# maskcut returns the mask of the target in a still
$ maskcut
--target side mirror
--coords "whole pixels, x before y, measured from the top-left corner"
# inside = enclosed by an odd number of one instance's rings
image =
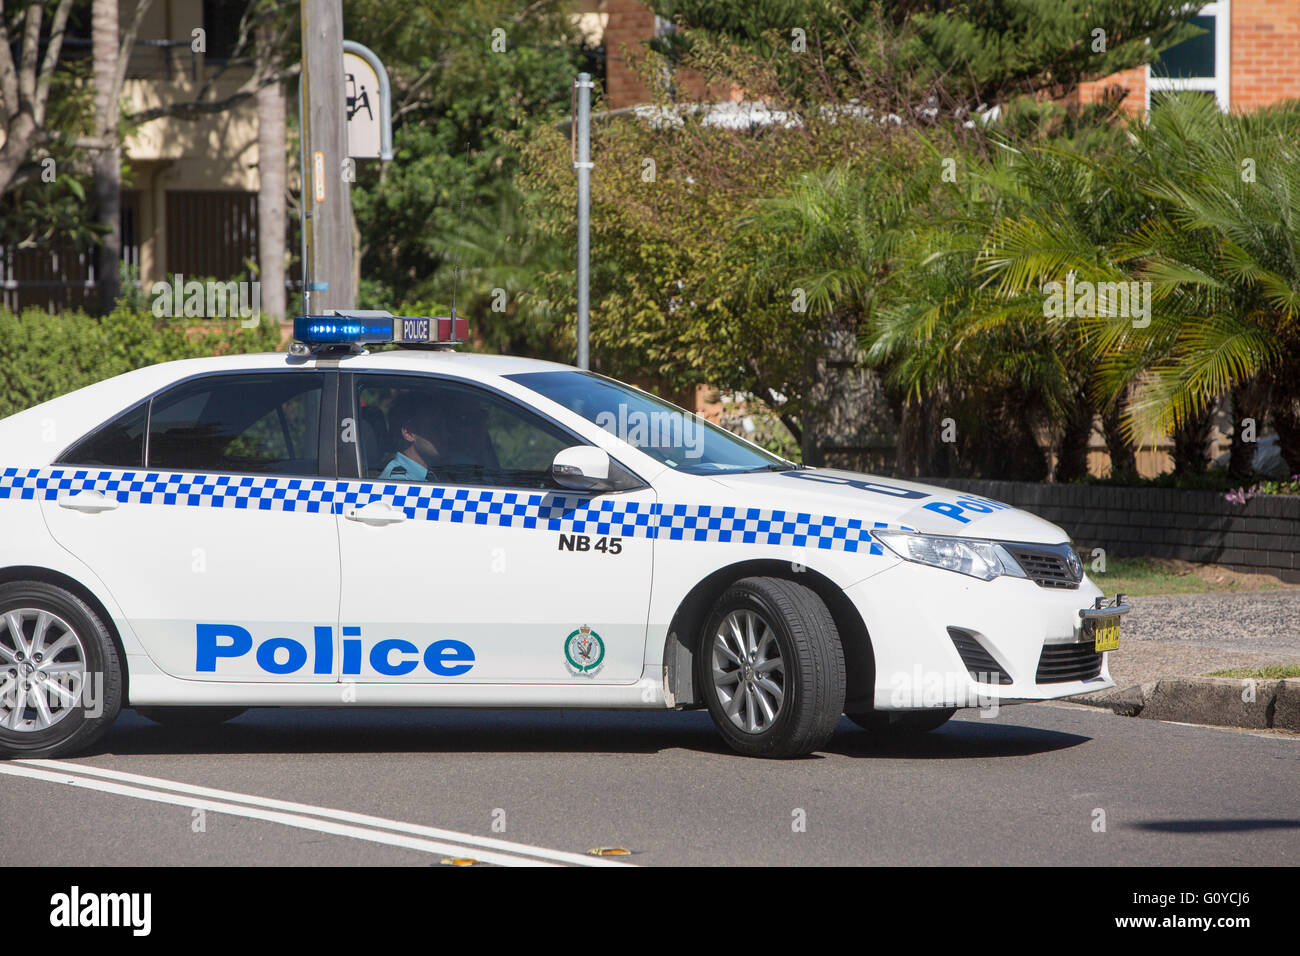
[[[588,491],[611,490],[615,483],[610,479],[611,461],[605,450],[592,446],[573,446],[561,450],[554,459],[552,467],[553,478],[561,487]]]

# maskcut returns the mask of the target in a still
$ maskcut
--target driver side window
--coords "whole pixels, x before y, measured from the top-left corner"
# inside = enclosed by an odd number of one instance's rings
[[[515,403],[485,389],[441,379],[413,376],[355,375],[359,475],[373,479],[536,489],[558,489],[551,475],[551,465],[558,451],[580,442],[554,424]]]

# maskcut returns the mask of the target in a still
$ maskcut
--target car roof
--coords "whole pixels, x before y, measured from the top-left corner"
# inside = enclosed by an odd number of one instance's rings
[[[438,372],[479,379],[529,372],[550,371],[577,371],[572,366],[530,358],[439,349],[412,349],[408,348],[349,354],[314,354],[307,357],[293,356],[286,352],[240,354],[177,360],[159,364],[125,374],[122,379],[148,380],[160,387],[172,381],[212,372],[285,368],[337,368],[345,370],[420,371]]]
[[[363,368],[393,370],[411,370],[436,371],[475,377],[500,376],[530,372],[553,371],[576,371],[573,367],[559,363],[522,357],[437,349],[391,349],[382,351],[341,357],[339,368]]]

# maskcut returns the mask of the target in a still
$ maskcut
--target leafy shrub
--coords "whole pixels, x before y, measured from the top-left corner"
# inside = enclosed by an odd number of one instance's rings
[[[0,367],[5,371],[0,381],[0,417],[4,417],[105,378],[164,361],[220,354],[278,350],[281,338],[279,324],[264,320],[254,328],[242,328],[238,321],[201,321],[190,319],[157,319],[151,314],[122,307],[100,320],[79,312],[67,312],[60,316],[29,308],[19,315],[0,307]]]

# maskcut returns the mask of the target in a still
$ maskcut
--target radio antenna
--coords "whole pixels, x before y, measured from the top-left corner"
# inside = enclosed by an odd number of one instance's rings
[[[460,255],[463,248],[458,248],[453,263],[453,291],[451,307],[451,327],[450,338],[455,341],[456,329],[458,277]],[[459,187],[459,205],[456,238],[458,247],[463,247],[463,231],[465,183],[463,177]],[[468,142],[465,149],[466,167],[468,172],[470,150]]]
[[[460,251],[458,248],[455,260],[453,264],[453,293],[451,309],[451,316],[453,320],[453,337],[454,335],[454,321],[456,317],[457,294]],[[457,234],[458,244],[462,237],[464,201],[463,194],[459,201],[459,208]]]

